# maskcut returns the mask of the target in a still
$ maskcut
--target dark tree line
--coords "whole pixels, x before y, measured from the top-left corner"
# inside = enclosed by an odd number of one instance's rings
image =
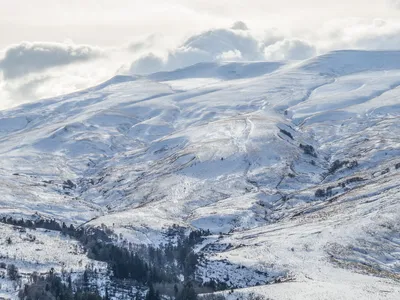
[[[344,167],[346,167],[349,169],[353,169],[357,167],[358,166],[358,162],[356,160],[352,161],[344,160],[346,161],[335,160],[332,164],[328,170],[329,175],[330,174],[333,174],[338,170]]]
[[[61,224],[54,220],[38,220],[34,221],[21,219],[17,220],[10,217],[2,217],[1,222],[17,226],[28,228],[44,228],[50,230],[58,231],[79,241],[85,248],[89,258],[107,263],[113,277],[120,279],[131,279],[143,284],[167,282],[168,283],[179,282],[178,278],[182,273],[186,281],[193,280],[195,270],[200,256],[192,250],[196,244],[202,241],[204,236],[209,234],[209,232],[200,230],[191,232],[187,237],[183,228],[175,226],[167,231],[167,236],[176,237],[176,241],[172,241],[157,248],[150,246],[139,246],[133,247],[131,243],[128,247],[121,247],[113,244],[111,239],[112,231],[103,226],[103,228],[87,228],[68,226],[64,223]]]
[[[194,275],[200,256],[193,251],[194,246],[202,240],[204,235],[208,234],[208,232],[200,231],[193,231],[187,236],[183,235],[179,235],[176,242],[170,242],[157,248],[150,246],[140,246],[125,248],[119,247],[112,243],[106,243],[99,241],[94,241],[89,239],[89,242],[85,244],[88,250],[88,257],[100,261],[107,262],[108,268],[111,272],[112,276],[118,279],[130,279],[143,284],[166,283],[176,283],[180,282],[179,277],[182,273],[186,281],[194,280]]]
[[[70,276],[67,283],[63,282],[60,277],[55,274],[52,269],[47,276],[39,276],[36,274],[32,274],[30,284],[27,284],[19,291],[18,296],[20,300],[64,300],[110,300],[111,298],[107,288],[105,289],[104,296],[100,295],[99,288],[89,289],[84,286],[80,286],[73,288],[70,281]],[[198,298],[192,283],[186,283],[180,291],[176,291],[175,300],[197,300]],[[138,292],[129,299],[134,300],[161,300],[162,298],[159,292],[154,289],[153,285],[150,285],[146,294],[143,296]]]
[[[97,290],[93,291],[83,290],[79,287],[75,290],[73,289],[71,284],[67,284],[62,281],[61,278],[54,273],[54,270],[51,270],[47,276],[39,276],[35,274],[31,277],[32,282],[24,286],[24,288],[20,290],[18,295],[20,299],[29,300],[99,300],[109,300],[108,296],[102,297]]]
[[[199,254],[194,252],[194,246],[203,240],[204,236],[209,235],[209,231],[192,231],[189,235],[185,235],[185,229],[175,225],[166,232],[169,242],[156,248],[151,246],[135,246],[130,244],[125,247],[118,246],[112,243],[113,232],[104,226],[100,228],[91,228],[74,227],[71,223],[68,227],[65,223],[59,223],[54,220],[16,220],[11,217],[3,217],[0,222],[17,226],[34,229],[41,228],[57,231],[79,241],[85,249],[89,258],[107,263],[107,267],[111,278],[118,280],[128,280],[149,288],[145,300],[160,300],[159,292],[154,290],[153,285],[157,283],[170,284],[181,284],[180,276],[184,275],[184,285],[182,289],[176,291],[175,299],[195,300],[194,278],[195,271],[200,258]],[[48,296],[54,292],[56,299],[99,299],[97,290],[91,293],[86,292],[82,294],[71,292],[71,284],[65,289],[54,274],[41,278],[31,287],[35,294],[37,290],[42,293],[41,286],[52,287],[54,283],[54,291],[46,294]],[[83,283],[88,282],[92,273],[86,270],[83,275]],[[82,287],[87,290],[86,285]],[[28,285],[27,290],[31,292]]]

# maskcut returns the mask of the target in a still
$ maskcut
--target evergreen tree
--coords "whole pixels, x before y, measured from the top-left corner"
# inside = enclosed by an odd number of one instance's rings
[[[193,286],[194,285],[190,282],[187,282],[184,286],[183,288],[176,298],[176,300],[197,300],[198,298]]]
[[[159,291],[155,291],[153,285],[151,284],[150,283],[149,290],[146,295],[145,300],[161,300],[160,296],[158,292]]]

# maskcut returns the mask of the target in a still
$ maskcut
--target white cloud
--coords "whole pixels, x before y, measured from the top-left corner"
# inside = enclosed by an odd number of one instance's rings
[[[263,58],[260,52],[260,43],[250,32],[225,29],[214,29],[194,35],[188,39],[182,46],[200,50],[208,53],[213,56],[219,55],[224,52],[238,50],[242,55],[243,59],[250,60],[254,60]]]
[[[217,56],[217,60],[222,61],[238,61],[242,60],[242,55],[240,51],[236,50],[229,50],[231,51],[224,52],[221,54]]]
[[[284,39],[273,44],[265,48],[264,52],[266,60],[274,60],[272,61],[281,60],[301,60],[306,59],[312,57],[316,55],[316,47],[305,41],[297,39]]]
[[[263,46],[263,47],[267,47],[277,42],[285,39],[285,34],[281,32],[276,28],[270,28],[266,30],[265,30],[262,35],[260,39]]]
[[[400,22],[394,20],[376,19],[369,20],[359,19],[346,19],[327,22],[319,31],[318,35],[314,37],[319,52],[325,52],[333,50],[348,49],[377,50],[400,50]]]
[[[158,37],[156,34],[153,34],[148,36],[130,43],[128,46],[128,50],[134,52],[139,52],[144,50],[148,50],[152,49],[157,41]]]
[[[344,49],[383,50],[400,50],[400,21],[388,18],[344,18],[340,19],[330,19],[321,23],[317,30],[311,29],[288,30],[277,26],[256,27],[249,21],[236,23],[230,27],[219,27],[212,29],[192,32],[186,39],[165,34],[144,35],[128,39],[112,48],[99,48],[94,46],[69,43],[22,43],[8,47],[4,52],[4,57],[0,64],[0,102],[9,99],[9,103],[21,103],[44,97],[50,97],[89,87],[108,79],[118,73],[122,74],[131,73],[146,74],[162,71],[168,71],[202,62],[239,61],[276,60],[290,60],[303,59],[330,51]]]
[[[71,63],[78,62],[88,61],[92,59],[97,58],[101,55],[101,51],[94,47],[83,45],[38,42],[36,43],[23,42],[22,44],[14,45],[6,49],[4,58],[0,62],[0,69],[3,73],[3,77],[6,79],[14,79],[28,74],[34,72],[39,72],[53,67],[71,64]]]
[[[124,63],[132,59],[132,54],[127,51],[125,45],[119,49],[115,48],[101,49],[89,46],[78,46],[71,44],[56,44],[55,48],[53,43],[31,43],[36,46],[31,52],[30,47],[10,47],[16,52],[12,55],[5,55],[0,67],[0,109],[34,101],[38,99],[53,97],[83,89],[96,85],[118,74]],[[18,54],[15,49],[23,49]],[[38,45],[42,45],[41,49]]]
[[[391,7],[398,9],[400,9],[400,0],[388,0]]]
[[[240,30],[224,29],[213,29],[191,36],[178,47],[176,49],[168,51],[164,56],[158,56],[152,53],[144,56],[133,62],[131,66],[131,73],[140,74],[145,74],[152,73],[156,71],[167,71],[192,65],[198,63],[215,61],[238,60],[263,60],[262,44],[250,33],[241,29]]]
[[[134,54],[152,51],[164,51],[171,48],[176,48],[181,41],[180,39],[175,37],[167,36],[160,34],[152,34],[145,36],[141,36],[133,38],[131,42],[126,46],[127,50]]]
[[[392,20],[376,19],[353,19],[332,20],[326,23],[316,32],[312,30],[293,32],[285,32],[275,28],[266,29],[261,35],[251,30],[241,30],[248,27],[243,23],[235,23],[232,28],[241,28],[239,29],[214,29],[195,34],[186,39],[181,45],[161,54],[146,54],[131,64],[130,72],[137,74],[147,74],[159,71],[168,71],[202,62],[235,61],[248,61],[267,60],[271,61],[284,60],[303,60],[319,54],[323,54],[330,51],[344,49],[381,50],[400,50],[400,23]]]
[[[154,54],[154,53],[151,53],[139,58],[131,64],[130,70],[134,73],[141,74],[147,74],[154,73],[163,69],[164,69],[164,60],[160,57]]]
[[[231,28],[231,29],[236,30],[249,30],[249,29],[246,24],[242,21],[238,21],[236,22],[235,22]]]

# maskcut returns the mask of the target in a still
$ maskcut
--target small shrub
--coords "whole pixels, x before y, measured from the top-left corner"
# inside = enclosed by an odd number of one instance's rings
[[[283,135],[284,134],[293,140],[294,139],[291,133],[283,129],[280,129],[280,131]]]
[[[313,146],[309,145],[306,145],[300,144],[300,148],[303,150],[304,154],[312,156],[316,158],[317,156],[317,155]]]
[[[334,187],[333,186],[329,186],[326,190],[326,196],[331,197],[333,194],[333,189]]]
[[[339,160],[335,160],[331,166],[330,167],[328,171],[331,174],[335,173],[338,170],[343,167],[343,165],[347,162],[342,162]]]
[[[14,281],[18,279],[19,277],[19,273],[18,268],[13,264],[11,264],[7,266],[7,274],[9,278],[9,279]]]
[[[352,161],[348,163],[347,164],[347,168],[352,169],[358,166],[358,162],[355,160],[353,161]]]
[[[317,189],[315,193],[315,197],[320,197],[318,198],[326,196],[325,191],[322,189]]]
[[[381,172],[381,175],[384,175],[390,172],[390,170],[391,169],[387,168]]]
[[[346,184],[354,183],[355,182],[359,182],[365,180],[361,177],[352,177],[354,178],[350,178],[346,180]]]

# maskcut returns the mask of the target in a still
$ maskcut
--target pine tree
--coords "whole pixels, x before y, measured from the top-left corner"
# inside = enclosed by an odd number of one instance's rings
[[[191,282],[187,282],[179,294],[176,298],[178,300],[198,300],[197,295]]]
[[[109,293],[108,294],[108,289],[106,286],[105,291],[105,295],[104,300],[110,300]]]

